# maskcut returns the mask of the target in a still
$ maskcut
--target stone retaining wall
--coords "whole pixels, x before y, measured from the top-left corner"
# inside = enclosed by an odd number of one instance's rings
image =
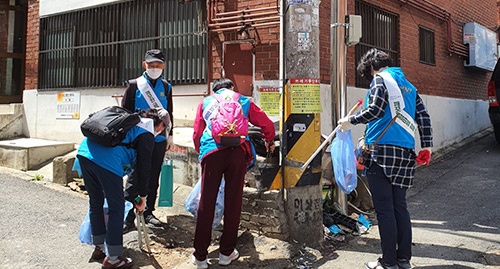
[[[282,192],[277,190],[263,192],[259,192],[255,189],[246,187],[244,190],[241,220],[241,226],[260,233],[265,236],[284,240],[289,238],[289,228],[287,222],[287,217],[285,213],[285,207],[282,196]]]
[[[243,201],[241,219],[241,227],[249,229],[258,232],[266,236],[286,240],[289,236],[289,230],[287,224],[287,217],[285,213],[285,208],[281,191],[272,191],[260,192],[255,188],[245,187],[243,195]],[[167,156],[173,160],[174,170],[174,182],[180,184],[190,186],[194,186],[200,177],[201,173],[198,162],[198,154],[193,148],[176,145],[172,150],[167,152]],[[251,181],[255,179],[251,173],[247,173],[246,180]]]

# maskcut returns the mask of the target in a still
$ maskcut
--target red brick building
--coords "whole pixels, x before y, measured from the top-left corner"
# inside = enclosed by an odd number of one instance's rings
[[[464,61],[468,55],[468,48],[463,44],[463,23],[475,22],[492,30],[497,29],[498,11],[493,0],[485,1],[476,0],[450,1],[445,0],[423,1],[390,0],[376,1],[362,1],[348,0],[347,4],[348,10],[347,14],[380,14],[394,18],[392,25],[395,30],[392,48],[397,56],[397,62],[404,70],[408,77],[423,94],[469,99],[485,99],[487,82],[489,75],[487,71],[464,67]],[[248,34],[255,45],[255,80],[273,80],[278,79],[279,24],[262,26],[256,21],[257,27],[248,27]],[[321,81],[326,84],[330,84],[330,1],[320,1],[320,29]],[[213,78],[221,77],[222,71],[222,42],[239,40],[234,27],[225,30],[221,27],[212,26],[210,36],[212,48]],[[276,1],[221,1],[213,5],[213,9],[217,10],[219,14],[235,14],[244,15],[243,11],[250,12],[266,6],[276,6]],[[434,62],[425,64],[420,58],[419,37],[419,29],[424,29],[434,37]],[[347,86],[356,86],[355,65],[360,56],[355,54],[361,45],[348,48],[347,63]],[[363,24],[363,36],[361,44],[376,40],[377,32],[368,32],[378,30],[367,22]],[[255,15],[265,11],[254,11]],[[242,20],[234,18],[235,23]]]
[[[374,1],[361,1],[347,0],[348,14],[359,14],[359,5],[377,12],[388,13],[395,16],[394,26],[397,31],[395,40],[398,63],[405,71],[409,79],[414,82],[421,93],[441,96],[471,99],[484,99],[488,73],[470,68],[464,68],[463,62],[468,53],[466,48],[462,43],[463,38],[462,27],[465,22],[476,22],[492,30],[497,30],[498,11],[493,0],[484,1],[478,0],[449,1],[445,0],[423,1],[392,0]],[[255,1],[208,1],[207,12],[209,49],[207,77],[208,81],[222,76],[224,55],[223,47],[232,45],[225,44],[243,39],[252,46],[250,53],[254,54],[254,70],[250,70],[255,80],[277,80],[279,72],[279,8],[276,1],[271,0]],[[36,89],[38,80],[39,0],[29,0],[28,5],[28,22],[26,44],[26,70],[25,89]],[[330,79],[330,1],[320,1],[320,25],[321,82],[328,84]],[[419,28],[424,28],[434,35],[434,44],[435,64],[423,64],[419,59]],[[358,45],[348,49],[347,82],[349,86],[356,86],[355,74],[356,52]],[[245,37],[237,33],[243,22],[250,26],[244,31]]]
[[[0,88],[0,103],[23,102],[26,108],[43,109],[35,115],[47,115],[55,120],[47,125],[68,125],[58,121],[51,105],[39,100],[63,91],[73,90],[81,92],[81,115],[110,103],[114,99],[94,99],[96,89],[108,96],[121,93],[127,79],[135,77],[142,72],[140,62],[145,50],[152,47],[164,49],[168,62],[164,76],[173,83],[176,108],[175,117],[188,121],[192,120],[197,102],[207,93],[211,81],[222,76],[236,78],[238,89],[248,95],[260,85],[279,85],[280,63],[280,3],[318,4],[319,27],[320,80],[323,85],[330,84],[330,36],[331,12],[330,0],[245,1],[237,0],[206,0],[80,1],[0,0],[0,18],[4,18],[14,10],[24,17],[25,26],[18,20],[8,20],[26,28],[25,45],[21,53],[5,52],[5,46],[0,43],[0,67],[4,66],[3,59],[21,59],[22,68],[0,68],[0,86],[5,84],[4,77],[15,75],[9,85],[22,85],[19,91],[10,91]],[[465,23],[474,22],[491,31],[496,31],[499,18],[498,1],[490,0],[347,0],[347,14],[360,14],[363,19],[363,37],[358,45],[347,47],[347,87],[365,89],[367,84],[355,74],[356,61],[371,47],[387,50],[423,95],[450,98],[449,104],[458,100],[484,101],[490,72],[483,69],[464,67],[464,61],[468,60],[469,50],[463,43],[463,27]],[[477,117],[482,117],[484,104],[472,104],[464,119],[476,118],[475,106],[481,108]],[[50,137],[55,134],[35,126],[39,137]],[[456,140],[464,135],[460,129],[457,134],[444,137],[444,141]],[[4,20],[0,20],[0,34],[6,36]],[[44,121],[29,120],[28,126],[39,125]],[[486,127],[488,122],[481,122],[473,132]]]

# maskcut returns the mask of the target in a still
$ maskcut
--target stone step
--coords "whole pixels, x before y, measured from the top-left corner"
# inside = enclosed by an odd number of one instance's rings
[[[69,142],[54,141],[32,138],[15,138],[17,139],[5,140],[0,141],[0,166],[2,166],[24,171],[33,170],[47,162],[52,160],[54,157],[63,155],[74,150],[76,144]]]

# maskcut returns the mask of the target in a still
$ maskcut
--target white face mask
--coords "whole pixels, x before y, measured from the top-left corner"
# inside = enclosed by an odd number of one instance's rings
[[[158,68],[149,68],[151,69],[147,69],[146,72],[149,77],[153,79],[156,79],[160,77],[161,75],[163,70]]]

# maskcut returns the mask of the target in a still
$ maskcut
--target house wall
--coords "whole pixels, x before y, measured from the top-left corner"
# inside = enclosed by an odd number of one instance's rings
[[[490,76],[490,72],[464,67],[465,58],[449,52],[447,46],[447,24],[433,16],[410,7],[397,0],[385,0],[381,1],[367,0],[366,2],[385,10],[399,15],[399,46],[400,60],[397,64],[401,66],[409,80],[416,86],[420,93],[439,96],[456,98],[485,100],[487,84]],[[496,29],[499,11],[497,10],[496,0],[465,0],[459,1],[435,0],[431,2],[451,13],[451,40],[461,44],[463,39],[462,28],[466,22],[476,22],[492,30]],[[419,62],[418,31],[419,24],[435,32],[435,47],[436,65],[428,65]],[[322,33],[320,37],[321,46],[320,50],[322,57],[320,64],[322,83],[329,83],[330,79],[329,58],[329,50],[330,46],[329,33],[330,18],[329,13],[325,12],[320,15]],[[355,47],[349,47],[347,53],[347,85],[355,86]],[[355,14],[355,0],[348,0],[348,14]],[[330,10],[330,1],[322,1],[320,10]]]
[[[35,89],[29,90],[24,90],[23,95],[24,113],[27,125],[23,131],[25,136],[43,139],[79,143],[83,138],[80,129],[80,125],[87,117],[91,113],[108,106],[116,105],[120,105],[122,99],[112,97],[123,93],[126,88],[107,88],[105,89],[97,89],[67,90],[70,91],[76,91],[80,93],[80,118],[76,119],[57,119],[57,91],[39,91]],[[191,97],[174,97],[173,101],[174,105],[174,123],[176,127],[187,126],[192,126],[192,122],[197,108],[197,104],[202,100],[202,96],[193,96]],[[202,92],[206,89],[206,85],[191,85],[187,86],[177,86],[172,89],[178,93],[198,92]]]
[[[438,0],[430,1],[451,14],[451,40],[447,39],[447,24],[436,17],[408,6],[397,0],[367,0],[366,2],[395,14],[399,15],[399,51],[400,61],[396,64],[401,66],[409,80],[416,86],[420,93],[439,96],[476,100],[485,100],[487,84],[490,76],[489,72],[468,67],[464,67],[464,57],[448,52],[448,42],[463,43],[462,28],[466,22],[476,22],[492,30],[496,29],[498,14],[496,0],[466,0],[458,1]],[[250,28],[250,37],[255,39],[255,81],[279,79],[279,26],[268,27]],[[320,6],[320,42],[320,78],[322,83],[330,84],[330,19],[331,1],[321,1]],[[212,79],[220,78],[222,74],[222,42],[238,40],[238,35],[233,32],[212,33]],[[420,25],[434,31],[435,37],[435,65],[430,65],[419,62],[419,52],[418,31]],[[275,1],[266,0],[258,3],[254,1],[225,1],[217,7],[222,11],[231,11],[249,9],[274,5]],[[355,46],[350,46],[347,51],[347,85],[355,87]],[[355,14],[355,0],[347,0],[348,14]]]
[[[255,69],[254,80],[275,80],[279,79],[279,42],[280,38],[279,23],[272,26],[255,28],[250,27],[249,32],[249,37],[254,40],[255,50]],[[223,42],[236,41],[240,39],[236,30],[219,33],[213,32],[210,34],[211,46],[210,56],[212,61],[212,79],[222,78],[223,74],[222,58],[223,56]],[[225,1],[217,6],[220,12],[226,12],[267,7],[276,5],[276,0],[248,1],[239,1],[233,0],[231,1]]]
[[[40,0],[40,16],[43,16],[60,13],[82,9],[87,7],[108,4],[114,2],[119,2],[124,0],[87,0],[83,1],[79,0]]]
[[[444,23],[431,16],[406,7],[397,0],[369,1],[391,12],[398,13],[400,17],[400,64],[410,80],[415,84],[424,98],[432,118],[436,149],[453,143],[490,126],[487,116],[486,85],[490,73],[462,67],[464,59],[446,51],[446,28]],[[26,136],[58,140],[78,142],[81,138],[79,123],[84,119],[70,120],[55,119],[56,91],[37,91],[38,61],[39,11],[39,0],[29,0],[28,18],[26,68],[26,84],[23,99],[27,121],[27,126],[24,132]],[[254,89],[260,86],[279,86],[279,25],[270,27],[250,29],[249,33],[251,38],[255,39],[255,54]],[[452,13],[453,25],[452,29],[454,41],[461,42],[461,23],[475,21],[486,26],[496,25],[497,16],[495,0],[443,1],[434,1]],[[321,67],[321,92],[323,111],[321,118],[322,133],[327,134],[332,130],[331,107],[332,94],[329,83],[330,35],[329,1],[321,1],[320,11],[321,29],[320,39]],[[81,115],[86,115],[107,105],[117,104],[111,95],[122,93],[123,89],[85,89],[81,92]],[[418,24],[434,30],[436,39],[436,66],[431,66],[418,63]],[[217,33],[211,35],[211,80],[222,76],[222,42],[238,40],[238,36],[234,30],[230,33]],[[174,97],[174,114],[176,126],[187,126],[191,124],[195,114],[196,106],[202,97]],[[366,89],[354,88],[354,47],[349,47],[347,57],[348,108],[366,94]],[[274,0],[256,1],[235,1],[223,1],[229,10],[276,5]],[[207,85],[190,85],[188,86],[174,86],[174,94],[191,93],[201,93],[207,89]],[[348,2],[348,14],[354,14],[354,0]],[[362,127],[356,126],[353,133],[355,139],[361,135]],[[254,98],[258,104],[258,92],[254,90]],[[43,5],[51,2],[42,0]]]

